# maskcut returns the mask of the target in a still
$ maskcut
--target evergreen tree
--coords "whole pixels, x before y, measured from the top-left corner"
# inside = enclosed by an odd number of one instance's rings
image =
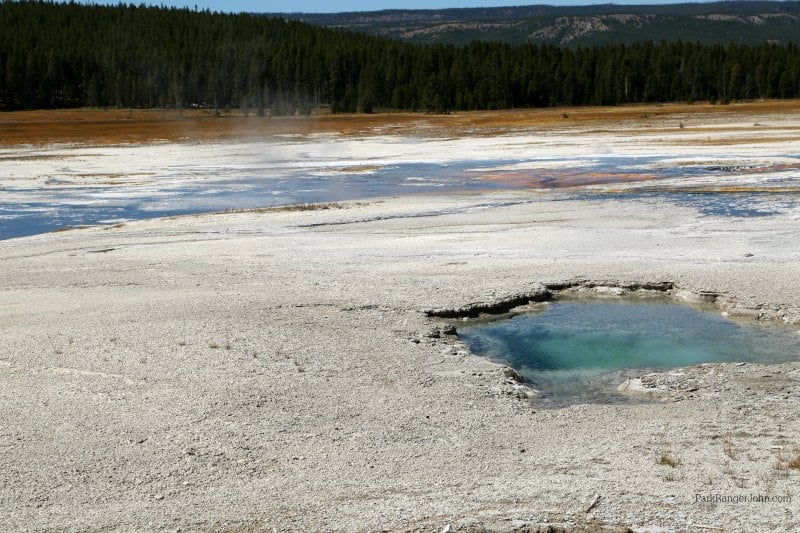
[[[345,31],[323,29],[299,22],[248,14],[227,14],[131,5],[102,6],[30,1],[0,0],[0,110],[72,107],[175,107],[238,108],[244,113],[281,115],[310,112],[312,106],[328,105],[333,112],[368,112],[388,108],[442,112],[461,110],[563,105],[584,105],[706,100],[731,100],[762,97],[800,98],[800,49],[795,45],[715,46],[678,42],[619,44],[572,49],[540,45],[475,42],[465,46],[416,45]]]

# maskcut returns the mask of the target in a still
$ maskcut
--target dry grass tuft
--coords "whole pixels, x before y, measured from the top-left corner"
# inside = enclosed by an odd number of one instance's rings
[[[777,478],[784,479],[788,478],[789,470],[790,469],[789,465],[792,461],[798,459],[796,458],[788,461],[784,458],[783,453],[781,448],[778,448],[776,454],[776,458],[772,468]]]
[[[666,465],[674,468],[680,465],[681,463],[680,459],[670,452],[665,450],[660,455],[657,462],[660,465]]]
[[[736,461],[736,450],[734,444],[733,445],[732,433],[729,431],[725,436],[723,440],[723,450],[726,456]]]
[[[660,452],[656,462],[660,465],[666,465],[675,468],[681,464],[681,460],[672,452],[672,447],[667,438],[668,423],[660,433]]]

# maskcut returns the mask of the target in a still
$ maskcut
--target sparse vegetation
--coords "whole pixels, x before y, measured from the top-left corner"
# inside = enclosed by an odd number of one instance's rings
[[[788,468],[785,462],[777,461],[773,465],[773,469],[777,478],[784,479],[788,478]]]
[[[727,475],[732,477],[735,476],[735,472],[733,468],[731,467],[730,463],[726,461],[724,466],[723,469],[723,473]]]
[[[791,469],[800,469],[800,452],[795,451],[795,455],[793,457],[789,458],[784,457],[782,448],[776,448],[776,459],[772,469],[782,471],[787,471]]]
[[[680,459],[673,453],[672,448],[666,437],[668,427],[668,423],[660,433],[660,451],[657,460],[657,464],[668,466],[675,468],[681,464]]]
[[[723,450],[726,456],[735,461],[737,458],[736,450],[732,438],[732,433],[729,431],[723,439]]]
[[[788,477],[788,472],[789,468],[788,463],[784,458],[782,453],[782,449],[778,448],[776,454],[776,458],[773,464],[773,469],[776,473],[777,477],[784,479]]]
[[[681,464],[680,458],[678,458],[668,450],[664,450],[660,455],[657,461],[659,465],[666,465],[675,468]]]

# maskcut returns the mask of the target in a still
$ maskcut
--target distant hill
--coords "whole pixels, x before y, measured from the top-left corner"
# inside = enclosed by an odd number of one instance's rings
[[[474,41],[500,41],[516,44],[528,42],[574,47],[636,42],[681,40],[706,44],[748,44],[800,42],[800,1],[727,1],[704,4],[696,3],[664,5],[606,5],[559,7],[539,5],[533,6],[431,10],[394,10],[324,14],[286,14],[282,16],[325,27],[346,29],[419,43],[437,43],[461,45]]]

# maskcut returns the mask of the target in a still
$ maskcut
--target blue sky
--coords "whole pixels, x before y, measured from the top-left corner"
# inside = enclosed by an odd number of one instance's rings
[[[143,2],[148,4],[172,6],[205,9],[215,11],[238,12],[244,11],[253,12],[330,12],[357,11],[373,11],[385,9],[434,9],[454,7],[480,7],[547,4],[552,5],[580,5],[613,3],[622,4],[651,5],[669,3],[684,3],[693,0],[666,0],[658,1],[636,0],[543,0],[527,2],[523,0],[260,0],[188,0],[168,1],[158,0]],[[118,4],[120,0],[88,0],[81,3]],[[142,0],[129,0],[138,5]]]

